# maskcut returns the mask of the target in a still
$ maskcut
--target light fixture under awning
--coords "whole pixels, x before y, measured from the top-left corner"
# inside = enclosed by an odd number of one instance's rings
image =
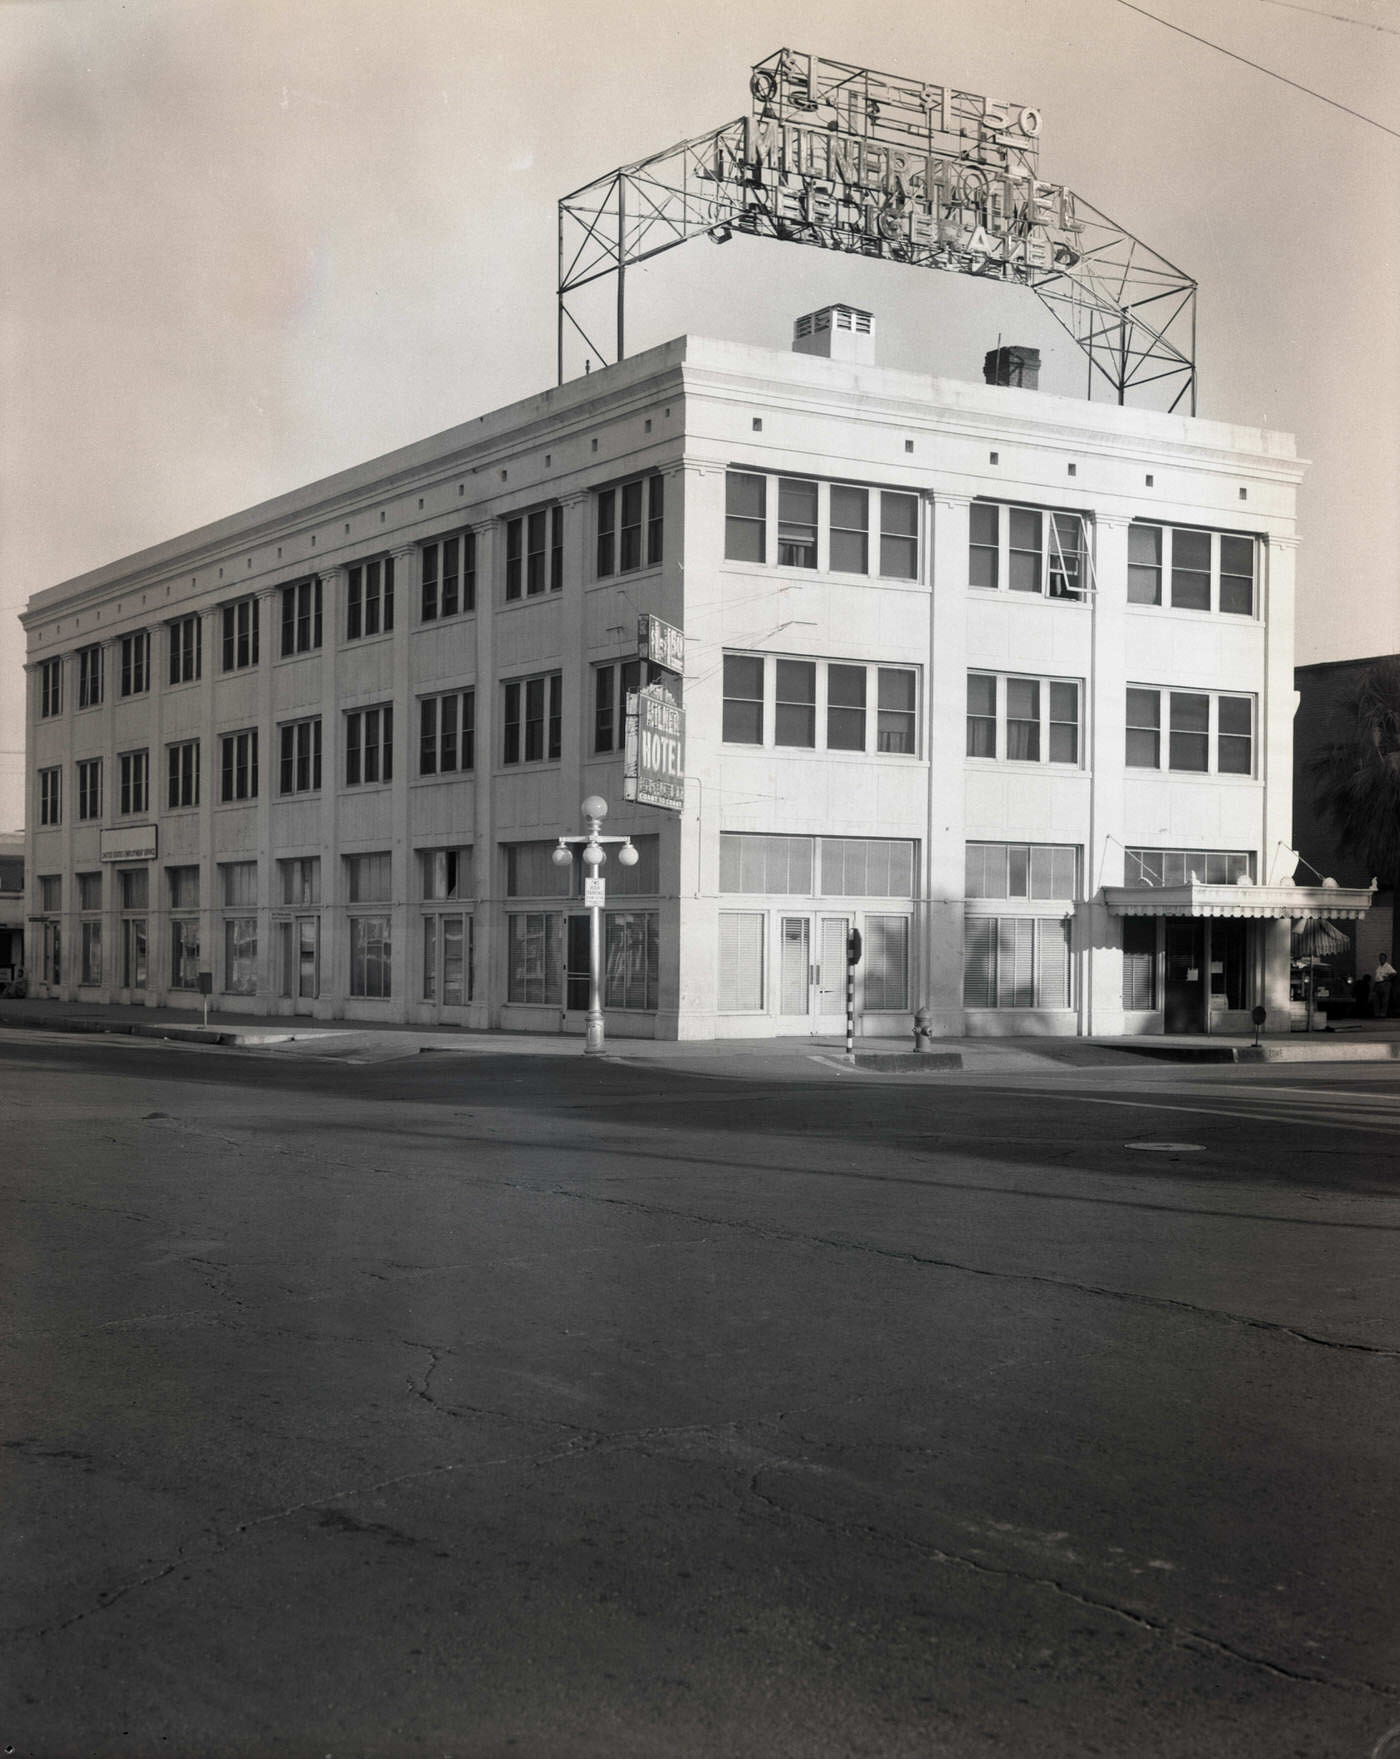
[[[1357,920],[1369,910],[1374,894],[1370,888],[1344,888],[1333,886],[1270,886],[1191,883],[1168,887],[1105,887],[1102,894],[1110,914],[1118,916],[1154,916],[1308,920],[1314,918]]]

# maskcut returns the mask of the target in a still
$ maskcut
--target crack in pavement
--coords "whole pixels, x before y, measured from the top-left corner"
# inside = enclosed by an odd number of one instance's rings
[[[1076,1588],[1063,1580],[957,1553],[911,1536],[893,1533],[869,1523],[835,1521],[808,1510],[785,1505],[758,1487],[764,1467],[752,1473],[748,1486],[751,1495],[779,1516],[807,1521],[824,1531],[844,1535],[862,1535],[879,1543],[911,1549],[942,1564],[1051,1591],[1088,1609],[1107,1613],[1155,1637],[1165,1638],[1173,1647],[1203,1650],[1293,1683],[1315,1685],[1394,1698],[1400,1691],[1396,1686],[1360,1678],[1320,1674],[1293,1668],[1247,1651],[1221,1638],[1140,1612]]]
[[[822,1234],[800,1232],[732,1218],[710,1216],[626,1198],[604,1196],[557,1185],[547,1188],[519,1184],[511,1187],[542,1196],[552,1195],[576,1201],[622,1208],[644,1215],[664,1217],[751,1234],[757,1237],[862,1254],[989,1279],[1034,1284],[1170,1312],[1179,1312],[1221,1323],[1284,1336],[1322,1348],[1389,1359],[1400,1359],[1400,1349],[1322,1336],[1276,1321],[1204,1306],[1174,1298],[1153,1296],[1035,1272],[996,1269],[956,1260]]]

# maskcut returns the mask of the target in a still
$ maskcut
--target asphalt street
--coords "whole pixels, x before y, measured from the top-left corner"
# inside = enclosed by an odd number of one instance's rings
[[[1049,1075],[747,1079],[613,1059],[369,1052],[349,1058],[1,1032],[0,1751],[23,1756],[405,1755],[789,1759],[859,1756],[1400,1759],[1399,1406],[1400,1072],[1388,1065],[1061,1069]]]

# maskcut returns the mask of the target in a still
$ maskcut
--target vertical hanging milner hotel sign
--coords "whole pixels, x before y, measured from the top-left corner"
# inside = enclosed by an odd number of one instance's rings
[[[979,95],[866,70],[786,50],[755,68],[751,82],[753,113],[744,120],[742,135],[719,133],[710,162],[696,167],[700,176],[727,188],[714,204],[716,221],[830,248],[1015,280],[1070,267],[1080,259],[1080,232],[1072,191],[1038,178],[1040,113],[1031,106],[992,102]]]

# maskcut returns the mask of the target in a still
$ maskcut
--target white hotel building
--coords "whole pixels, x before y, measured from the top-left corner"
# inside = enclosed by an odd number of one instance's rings
[[[1290,917],[1355,914],[1367,895],[1293,887],[1290,814],[1296,459],[1289,435],[879,368],[869,315],[837,306],[801,320],[792,354],[686,337],[36,595],[28,603],[28,946],[32,993],[100,1003],[199,1004],[200,972],[210,973],[214,1011],[583,1031],[588,943],[579,876],[548,859],[591,792],[612,803],[606,830],[632,835],[641,861],[608,865],[605,1001],[609,1033],[665,1037],[822,1033],[842,1024],[846,928],[864,935],[855,996],[864,1033],[907,1033],[923,1007],[935,1033],[1107,1034],[1242,1028],[1258,1002],[1286,1024]],[[685,631],[685,809],[668,813],[624,800],[624,711],[638,676],[636,620],[648,611]]]

